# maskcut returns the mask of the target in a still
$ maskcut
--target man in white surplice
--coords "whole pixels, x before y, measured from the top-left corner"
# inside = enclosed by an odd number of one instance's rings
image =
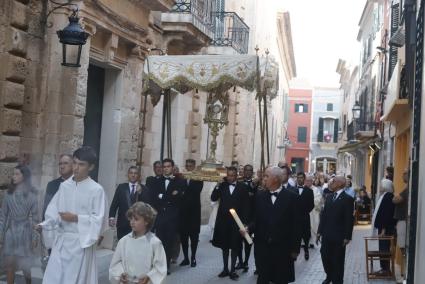
[[[88,175],[93,168],[96,161],[96,154],[90,147],[84,146],[74,152],[73,156],[74,160],[73,165],[73,176],[61,184],[59,190],[54,197],[47,208],[45,215],[45,221],[40,224],[43,231],[56,230],[54,240],[52,246],[52,252],[43,279],[43,284],[97,284],[98,282],[96,259],[96,244],[102,231],[102,227],[104,222],[106,200],[104,191],[101,185],[92,180]]]

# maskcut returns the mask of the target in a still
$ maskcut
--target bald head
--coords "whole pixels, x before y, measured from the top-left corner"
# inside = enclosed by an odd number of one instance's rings
[[[277,167],[268,167],[265,172],[263,178],[265,185],[267,189],[272,191],[276,190],[281,187],[283,180],[283,171],[281,168]]]
[[[330,185],[330,189],[334,192],[338,191],[339,190],[344,188],[346,183],[346,178],[342,176],[339,175],[332,178]]]

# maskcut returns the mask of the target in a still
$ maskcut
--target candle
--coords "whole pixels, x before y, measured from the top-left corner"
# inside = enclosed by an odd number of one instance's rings
[[[240,229],[246,231],[245,227],[244,226],[239,217],[234,209],[230,209],[229,211],[233,217],[235,221]],[[247,232],[244,236],[246,240],[249,244],[252,244],[253,242],[252,238],[250,237],[248,233]]]

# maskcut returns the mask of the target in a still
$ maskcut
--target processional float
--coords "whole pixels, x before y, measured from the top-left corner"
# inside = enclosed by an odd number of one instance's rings
[[[269,160],[268,123],[267,116],[267,103],[277,95],[278,85],[278,65],[266,51],[266,55],[261,58],[257,55],[181,55],[177,56],[159,55],[148,56],[145,62],[143,78],[144,114],[146,114],[147,95],[150,95],[154,106],[160,99],[161,95],[164,96],[163,105],[160,160],[164,159],[164,152],[167,151],[167,156],[172,157],[171,128],[171,112],[170,93],[185,93],[191,90],[207,94],[206,113],[203,122],[208,125],[209,133],[211,139],[206,159],[194,172],[184,173],[185,177],[196,180],[211,181],[221,181],[225,172],[224,163],[216,159],[217,139],[219,132],[228,122],[229,98],[228,91],[233,88],[240,87],[255,93],[258,104],[260,124],[261,158],[260,166],[262,171]],[[143,159],[141,150],[139,157],[139,163]],[[167,149],[165,149],[165,136],[167,136]],[[142,128],[143,132],[145,118],[143,117]]]

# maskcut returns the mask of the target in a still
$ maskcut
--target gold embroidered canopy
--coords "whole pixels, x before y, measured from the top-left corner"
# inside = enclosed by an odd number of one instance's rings
[[[149,56],[146,61],[144,68],[144,92],[155,96],[158,91],[172,88],[182,93],[184,93],[192,89],[196,89],[207,92],[220,92],[229,89],[234,86],[239,86],[247,90],[252,91],[256,89],[256,83],[257,73],[259,69],[257,65],[257,56],[253,55],[199,55],[167,56]]]

